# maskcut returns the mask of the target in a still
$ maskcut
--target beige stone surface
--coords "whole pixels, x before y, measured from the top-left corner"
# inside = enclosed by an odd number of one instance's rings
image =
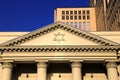
[[[0,32],[0,43],[2,43],[12,39],[16,38],[20,36],[28,33],[29,32]]]
[[[54,11],[54,22],[58,22],[59,21],[64,23],[69,22],[67,23],[73,22],[73,25],[76,21],[77,23],[81,22],[82,24],[81,28],[82,27],[81,31],[82,30],[84,30],[84,28],[83,23],[86,22],[84,23],[90,22],[90,31],[96,31],[96,21],[95,14],[96,16],[95,12],[95,8],[90,7],[92,8],[88,7],[85,7],[87,8],[56,8]],[[80,21],[79,19],[75,20],[73,19],[73,20],[68,19],[70,20],[62,20],[62,11],[69,11],[70,14],[70,10],[71,11],[73,11],[73,14],[74,14],[74,11],[81,11],[81,17]],[[87,12],[84,14],[86,15],[83,14],[82,15],[82,11],[86,11],[88,10],[89,12],[90,10],[90,15],[89,13],[90,19],[85,19],[83,20],[83,15],[85,16],[86,17],[87,17],[87,14],[86,14]],[[73,15],[72,14],[73,18],[75,17],[73,16],[75,16],[79,17],[79,15]],[[87,24],[85,24],[86,26],[86,31],[88,31],[87,26]],[[69,13],[69,15],[67,15],[64,17],[69,16],[70,17],[71,16]],[[79,27],[78,29],[80,29]],[[78,25],[79,25],[79,24],[78,23]],[[74,27],[75,27],[75,26],[74,25]]]

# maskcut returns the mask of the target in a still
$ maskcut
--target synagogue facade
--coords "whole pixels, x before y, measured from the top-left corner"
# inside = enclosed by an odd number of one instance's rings
[[[54,23],[44,27],[31,32],[20,36],[0,44],[0,80],[120,80],[119,73],[120,75],[120,44],[116,42],[111,41],[107,39],[91,33],[82,31],[69,25],[64,24],[64,23],[57,22],[55,23]]]

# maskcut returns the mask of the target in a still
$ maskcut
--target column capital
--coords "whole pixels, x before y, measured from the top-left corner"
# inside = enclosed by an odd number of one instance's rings
[[[2,64],[2,68],[12,68],[13,66],[12,67],[12,63],[8,62],[5,62]]]
[[[116,68],[117,66],[116,62],[108,62],[106,65],[107,68]]]
[[[73,68],[77,68],[75,67],[80,68],[82,67],[82,64],[79,62],[72,62],[71,67]]]
[[[47,68],[47,63],[43,62],[38,62],[37,64],[37,68]]]

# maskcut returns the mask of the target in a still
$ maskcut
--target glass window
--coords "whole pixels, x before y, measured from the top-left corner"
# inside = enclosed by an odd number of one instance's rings
[[[78,14],[81,14],[81,11],[78,11]]]
[[[85,32],[86,30],[86,22],[83,22],[83,28]]]
[[[74,16],[74,20],[77,20],[77,16]]]
[[[90,18],[90,16],[87,16],[88,21]]]
[[[90,22],[87,22],[88,31],[90,31]]]
[[[91,11],[87,10],[87,14],[90,14],[90,12]]]
[[[65,16],[62,16],[62,20],[65,20]]]
[[[73,26],[73,22],[70,22],[70,25]]]
[[[85,20],[85,16],[83,16],[83,20]]]
[[[77,14],[77,11],[74,11],[74,14]]]
[[[69,20],[69,16],[66,16],[66,20]]]
[[[69,14],[69,11],[66,11],[66,14]]]
[[[82,13],[85,14],[85,10],[83,10]]]
[[[70,11],[70,14],[73,14],[73,11]]]
[[[73,16],[70,16],[70,20],[73,20]]]
[[[81,20],[81,16],[79,16],[79,20]]]
[[[79,22],[79,29],[82,30],[82,22]]]
[[[69,25],[69,22],[66,22],[67,25]]]
[[[65,11],[62,11],[62,14],[65,14]]]
[[[76,23],[75,21],[74,26],[77,27],[77,22]]]

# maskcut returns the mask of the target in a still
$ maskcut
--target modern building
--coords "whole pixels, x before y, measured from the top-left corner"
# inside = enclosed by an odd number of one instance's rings
[[[94,7],[96,12],[96,19],[97,31],[119,31],[120,29],[120,0],[90,0],[90,7]]]
[[[54,11],[54,22],[58,22],[59,21],[67,24],[77,28],[84,31],[89,31],[87,32],[92,31],[96,31],[96,19],[95,12],[95,8],[56,8]]]
[[[96,32],[91,33],[80,30],[72,26],[67,25],[63,23],[57,22],[36,30],[32,32],[21,32],[16,33],[12,32],[8,34],[8,32],[1,32],[0,39],[2,42],[0,45],[0,80],[120,80],[120,75],[119,77],[120,71],[120,45],[118,41],[113,35],[118,34],[116,35],[120,34],[120,33],[115,33],[110,35],[110,33],[104,32],[100,33]],[[107,40],[110,39],[110,38],[115,41]],[[108,39],[103,37],[107,37],[108,35]],[[108,34],[103,34],[106,33]]]

